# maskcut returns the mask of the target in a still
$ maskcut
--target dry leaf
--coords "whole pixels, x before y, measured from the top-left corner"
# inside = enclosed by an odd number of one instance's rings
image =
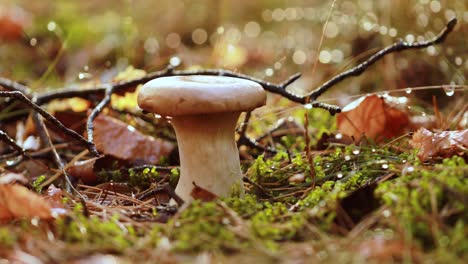
[[[2,184],[0,187],[0,220],[8,220],[22,218],[29,218],[38,217],[42,219],[52,219],[52,209],[50,205],[47,201],[37,194],[20,185],[14,184]]]
[[[415,132],[411,141],[410,142],[411,146],[419,150],[417,157],[422,161],[426,161],[432,158],[437,157],[449,157],[460,153],[462,156],[464,152],[465,154],[468,147],[468,129],[456,131],[443,131],[438,133],[434,133],[424,128],[422,128]]]
[[[94,122],[94,137],[97,149],[101,152],[105,154],[111,155],[120,159],[134,162],[139,161],[146,161],[147,163],[154,164],[158,163],[162,157],[167,157],[174,148],[174,144],[166,141],[142,134],[133,127],[114,118],[104,115],[99,115]]]
[[[207,190],[195,184],[195,182],[193,182],[194,187],[191,192],[190,194],[194,199],[198,199],[204,202],[207,202],[215,200],[218,196]]]
[[[82,161],[78,161],[73,164],[66,169],[67,173],[73,177],[81,179],[85,184],[92,184],[96,183],[97,179],[97,176],[94,170],[95,163],[98,158],[96,157],[97,158],[93,158],[86,160]]]
[[[409,124],[409,117],[407,113],[400,110],[395,107],[391,103],[376,95],[368,95],[360,98],[356,100],[344,107],[342,113],[337,115],[337,122],[338,130],[344,135],[352,137],[356,140],[360,139],[363,135],[378,142],[404,134]],[[391,98],[391,101],[398,101],[398,98]]]

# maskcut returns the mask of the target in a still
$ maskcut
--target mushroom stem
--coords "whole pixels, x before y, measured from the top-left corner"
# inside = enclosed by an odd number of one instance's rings
[[[238,150],[235,141],[235,129],[240,112],[227,112],[225,113],[220,113],[180,116],[173,117],[172,122],[177,137],[180,159],[180,175],[179,182],[175,191],[184,201],[188,202],[192,200],[191,192],[194,187],[193,183],[219,196],[224,197],[232,195],[236,192],[243,196],[242,179],[242,175]]]

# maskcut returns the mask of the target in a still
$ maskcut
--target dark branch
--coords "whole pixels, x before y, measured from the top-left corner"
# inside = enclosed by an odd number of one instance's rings
[[[26,95],[30,95],[31,93],[31,89],[26,86],[14,81],[1,77],[0,78],[0,86],[9,91],[17,91],[22,93]]]
[[[14,151],[22,155],[24,155],[25,152],[23,148],[17,144],[14,140],[7,135],[4,131],[0,130],[0,140],[6,143],[7,144],[11,147],[12,147]]]
[[[16,91],[0,91],[0,97],[14,98],[26,104],[42,116],[48,121],[60,129],[63,133],[72,138],[85,145],[91,153],[97,156],[99,155],[95,148],[93,143],[89,142],[80,135],[74,131],[66,127],[59,121],[50,114],[24,95],[22,92]]]
[[[110,103],[112,94],[115,88],[115,86],[113,86],[109,85],[105,90],[105,95],[103,99],[99,103],[92,111],[87,120],[87,137],[89,142],[94,145],[94,125],[93,123],[95,119],[102,110]]]
[[[443,42],[446,38],[453,30],[457,22],[457,18],[452,18],[438,36],[430,40],[419,42],[411,43],[405,42],[401,40],[391,45],[386,47],[373,55],[370,58],[356,66],[348,70],[337,75],[328,81],[324,83],[305,97],[309,97],[311,102],[315,101],[319,96],[333,86],[348,78],[353,76],[357,76],[363,73],[368,67],[372,65],[386,55],[395,52],[411,49],[420,49],[428,47],[432,45],[437,44]]]

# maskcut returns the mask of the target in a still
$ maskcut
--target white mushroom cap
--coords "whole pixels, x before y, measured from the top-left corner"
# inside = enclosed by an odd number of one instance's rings
[[[195,75],[191,76],[181,76],[163,77],[155,79],[145,84],[142,88],[138,96],[138,103],[141,108],[149,112],[165,116],[178,116],[217,113],[230,112],[240,112],[252,110],[265,104],[266,98],[266,94],[262,87],[257,83],[244,79],[221,76],[212,76]]]

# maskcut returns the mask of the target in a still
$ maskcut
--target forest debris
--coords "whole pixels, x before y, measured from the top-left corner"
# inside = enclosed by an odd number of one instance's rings
[[[468,129],[455,131],[445,131],[434,133],[424,128],[422,128],[415,132],[412,139],[410,143],[412,147],[419,149],[417,156],[422,161],[426,161],[432,158],[437,157],[449,157],[453,155],[458,154],[463,155],[466,151],[468,147]]]
[[[30,218],[37,217],[41,219],[49,219],[53,218],[51,205],[44,198],[22,186],[17,184],[0,184],[0,220],[8,220],[22,218]]]
[[[395,101],[399,101],[399,99],[388,96],[385,99],[376,95],[369,95],[360,98],[352,102],[342,109],[342,113],[337,114],[337,123],[338,129],[342,134],[353,137],[355,140],[359,140],[363,135],[378,142],[398,136],[402,135],[404,133],[410,122],[408,114],[396,108],[393,102]]]
[[[170,142],[166,141],[142,134],[133,127],[114,118],[100,114],[94,121],[94,136],[97,149],[101,152],[105,154],[111,155],[117,158],[133,162],[142,161],[142,160],[150,164],[158,163],[162,157],[167,157],[174,148],[174,145]]]

